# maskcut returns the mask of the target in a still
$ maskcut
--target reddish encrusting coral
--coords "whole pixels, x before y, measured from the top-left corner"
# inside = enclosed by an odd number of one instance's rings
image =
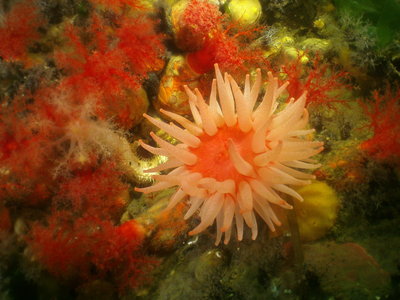
[[[204,45],[200,50],[193,52],[187,54],[187,60],[190,67],[196,72],[200,74],[206,73],[212,70],[215,63],[218,63],[221,67],[234,75],[239,70],[246,73],[249,69],[248,66],[257,66],[266,65],[267,63],[266,59],[264,59],[262,51],[255,48],[249,49],[248,44],[257,29],[231,34],[228,28],[227,30],[214,32],[212,37],[208,38],[204,43]]]
[[[7,61],[19,61],[25,64],[29,65],[28,54],[28,48],[32,43],[41,36],[38,31],[38,27],[44,22],[39,17],[38,9],[29,1],[22,1],[22,2],[15,4],[5,17],[2,25],[0,25],[0,57]]]
[[[78,232],[71,232],[73,227],[78,225],[72,221],[71,214],[65,211],[63,212],[53,213],[47,220],[47,226],[37,223],[33,224],[29,235],[26,236],[27,242],[35,258],[41,262],[50,273],[63,278],[70,278],[80,267],[79,272],[83,272],[82,268],[87,267],[87,258],[85,254],[82,250],[87,248],[86,242]],[[85,273],[89,272],[86,269]]]
[[[216,36],[219,44],[215,59],[215,63],[217,63],[223,68],[230,71],[232,74],[236,74],[237,68],[243,72],[249,72],[251,68],[261,67],[265,68],[269,66],[269,62],[265,58],[261,48],[249,46],[253,40],[257,38],[257,33],[264,27],[256,27],[243,31],[239,28],[235,28],[235,26],[231,24],[225,31]]]
[[[56,206],[71,208],[77,214],[84,214],[95,215],[104,219],[118,219],[125,205],[129,186],[121,180],[122,173],[116,168],[116,164],[111,162],[106,162],[96,168],[92,166],[75,170],[72,175],[62,180],[59,186],[59,191],[54,199]]]
[[[135,221],[129,221],[117,226],[107,220],[103,220],[95,216],[87,214],[77,218],[74,217],[72,211],[55,211],[49,217],[46,225],[39,223],[33,224],[31,232],[26,238],[33,256],[44,265],[51,274],[68,281],[84,281],[98,279],[110,280],[119,286],[121,292],[124,288],[137,286],[138,276],[142,273],[144,267],[150,265],[151,260],[140,254],[140,248],[143,237],[140,228]]]
[[[56,61],[58,66],[66,71],[68,76],[63,79],[60,86],[65,86],[75,93],[74,98],[78,101],[83,101],[90,96],[105,99],[116,100],[116,97],[124,92],[123,88],[138,88],[140,85],[136,76],[125,70],[126,66],[126,59],[121,51],[115,50],[100,49],[104,47],[100,47],[96,51],[92,51],[84,45],[78,35],[77,29],[73,27],[67,27],[66,34],[70,41],[72,53],[60,52],[56,53]],[[104,33],[97,32],[94,36],[97,40],[95,44],[101,45],[106,38]]]
[[[360,101],[365,113],[369,116],[370,121],[369,125],[373,132],[373,137],[365,141],[361,145],[361,149],[365,150],[370,155],[380,160],[391,159],[395,159],[399,164],[400,152],[400,90],[397,86],[395,89],[388,84],[383,94],[376,90],[373,93],[373,103],[368,105]]]
[[[238,69],[242,72],[248,72],[248,66],[256,67],[265,66],[266,62],[262,52],[259,48],[249,46],[254,39],[260,28],[256,27],[244,30],[237,24],[233,23],[226,15],[222,15],[218,8],[218,6],[208,1],[198,0],[193,0],[188,3],[175,26],[178,28],[176,36],[178,46],[189,52],[187,55],[187,61],[189,65],[196,73],[201,74],[207,73],[211,71],[215,63],[218,63],[221,68],[233,74],[237,73]]]
[[[47,272],[62,279],[73,288],[90,280],[102,279],[117,285],[121,291],[136,286],[140,275],[155,263],[141,253],[144,236],[141,227],[133,220],[120,224],[120,219],[129,196],[129,186],[123,178],[129,173],[130,149],[123,130],[132,128],[147,108],[147,99],[141,85],[148,73],[162,68],[163,36],[155,31],[156,23],[133,1],[126,0],[102,1],[92,0],[92,4],[101,3],[101,8],[93,5],[94,9],[84,22],[58,27],[65,29],[53,56],[47,58],[55,61],[59,78],[52,82],[42,79],[30,91],[22,90],[14,97],[5,101],[0,113],[0,214],[3,218],[0,229],[9,229],[22,210],[30,209],[29,216],[23,221],[28,225],[25,237],[27,254],[38,261]],[[15,45],[8,44],[14,41],[3,38],[0,54],[5,61],[18,60],[25,62],[30,44],[38,37],[35,5],[24,2],[13,7],[0,31],[0,36],[14,35]]]
[[[212,35],[216,31],[220,28],[223,17],[217,5],[206,0],[190,0],[188,3],[183,12],[178,12],[175,22],[176,31],[176,37],[177,45],[183,50],[192,52],[200,49],[204,47],[206,42]]]
[[[184,12],[181,17],[180,23],[184,26],[189,27],[192,32],[196,33],[204,38],[208,35],[210,31],[215,30],[219,26],[222,19],[222,15],[217,5],[206,0],[191,0],[187,6]]]
[[[12,118],[14,123],[2,124],[4,126],[0,126],[0,162],[2,162],[3,167],[5,166],[14,172],[20,175],[26,173],[30,176],[37,176],[40,169],[46,159],[44,153],[45,152],[44,137],[37,134],[24,124],[18,122],[17,118]]]
[[[290,84],[287,89],[290,97],[298,98],[305,89],[307,92],[307,106],[311,104],[316,105],[322,105],[331,108],[334,103],[345,103],[345,100],[341,98],[341,94],[340,91],[350,86],[344,83],[348,75],[348,73],[344,71],[337,71],[330,68],[328,64],[324,63],[321,63],[321,59],[318,55],[312,58],[310,62],[303,64],[301,61],[305,54],[301,55],[299,54],[297,59],[281,66],[281,70],[280,71],[284,78],[284,81],[288,80]]]
[[[25,238],[32,257],[40,262],[49,273],[68,282],[76,282],[76,284],[91,280],[100,279],[109,280],[118,286],[121,292],[125,289],[135,286],[142,271],[153,265],[154,261],[141,254],[141,249],[144,236],[140,226],[133,220],[118,225],[120,217],[128,196],[128,185],[121,180],[122,173],[116,168],[115,163],[106,161],[96,167],[92,165],[78,167],[68,176],[61,178],[56,195],[51,202],[51,214],[44,220],[36,222],[31,225],[31,230]]]
[[[53,166],[52,160],[55,156],[52,150],[51,137],[49,134],[47,126],[50,122],[45,119],[41,119],[36,112],[38,108],[29,103],[29,97],[24,97],[20,96],[13,99],[13,106],[4,106],[0,112],[0,191],[0,201],[7,199],[12,199],[17,202],[20,201],[26,205],[37,204],[41,203],[50,196],[50,188],[52,180],[51,169]]]
[[[118,39],[117,49],[123,53],[127,63],[132,73],[138,77],[139,82],[146,78],[148,72],[154,71],[162,69],[164,63],[161,57],[164,55],[165,49],[163,42],[164,35],[155,32],[155,27],[157,26],[157,22],[148,18],[142,17],[137,18],[134,23],[130,18],[125,17],[120,19],[118,22],[118,27],[115,32],[115,34]]]

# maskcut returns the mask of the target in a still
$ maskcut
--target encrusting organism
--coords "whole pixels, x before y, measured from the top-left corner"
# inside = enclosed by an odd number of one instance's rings
[[[176,204],[185,199],[189,199],[190,207],[183,218],[188,219],[200,208],[201,223],[188,234],[193,235],[200,233],[216,221],[217,230],[216,245],[221,241],[222,233],[225,233],[224,244],[228,243],[231,237],[233,220],[235,218],[238,241],[243,239],[244,223],[251,228],[253,240],[257,237],[258,230],[255,212],[266,222],[271,231],[281,224],[274,211],[275,206],[292,210],[292,206],[281,197],[280,193],[287,194],[301,201],[302,197],[294,190],[286,185],[305,185],[310,183],[314,176],[297,169],[314,169],[320,165],[309,158],[323,150],[322,142],[312,141],[307,138],[315,130],[306,128],[308,123],[308,113],[305,108],[306,100],[306,91],[296,100],[292,97],[281,110],[277,110],[278,106],[277,100],[284,92],[289,83],[279,86],[277,78],[268,73],[268,83],[265,94],[260,103],[256,105],[262,83],[261,72],[258,68],[254,84],[250,87],[250,75],[246,76],[243,93],[233,78],[226,72],[224,78],[215,64],[216,76],[212,83],[209,105],[207,104],[198,90],[192,91],[186,87],[194,122],[176,114],[163,110],[161,112],[180,124],[183,128],[172,123],[168,124],[145,114],[148,120],[183,143],[173,145],[154,134],[149,133],[161,148],[152,147],[140,141],[141,145],[151,153],[168,156],[169,160],[165,163],[148,171],[160,171],[175,168],[169,174],[152,176],[158,183],[149,187],[135,189],[140,192],[149,193],[172,187],[178,186],[166,209],[172,209]]]
[[[0,45],[0,57],[7,62],[21,62],[25,65],[31,65],[32,61],[28,54],[28,47],[32,45],[32,43],[40,37],[40,35],[37,29],[43,22],[39,17],[39,13],[31,1],[21,1],[12,7],[12,9],[4,16],[0,16],[0,40],[2,41]]]
[[[248,72],[250,65],[255,66],[264,65],[267,63],[262,50],[252,43],[256,38],[263,27],[256,27],[256,22],[250,26],[246,26],[238,20],[231,19],[227,13],[221,14],[218,5],[212,1],[204,0],[192,0],[190,1],[179,1],[173,5],[171,15],[171,24],[177,47],[187,52],[186,57],[187,62],[191,70],[200,75],[211,72],[215,63],[232,74],[240,72]]]

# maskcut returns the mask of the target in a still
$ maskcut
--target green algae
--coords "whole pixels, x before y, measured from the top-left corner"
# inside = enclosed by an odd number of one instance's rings
[[[392,0],[375,1],[371,0],[353,0],[349,1],[345,0],[334,0],[340,14],[348,13],[354,18],[364,17],[370,24],[370,30],[374,33],[377,43],[378,48],[383,48],[389,45],[394,40],[400,29],[400,23],[399,19],[400,11],[400,5],[398,1]]]

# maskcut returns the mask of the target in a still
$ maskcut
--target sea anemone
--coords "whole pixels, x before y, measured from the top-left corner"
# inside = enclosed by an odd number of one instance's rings
[[[168,124],[145,114],[145,118],[158,127],[181,142],[175,146],[151,132],[151,136],[160,148],[153,147],[140,141],[142,146],[153,154],[169,156],[169,160],[165,163],[147,171],[156,172],[175,169],[166,174],[152,176],[157,181],[153,186],[135,189],[140,192],[150,193],[174,186],[178,186],[166,209],[172,209],[179,201],[188,200],[190,207],[183,218],[190,218],[199,208],[200,224],[188,234],[196,235],[214,223],[215,218],[217,230],[216,245],[221,241],[222,233],[225,233],[224,244],[229,243],[235,219],[238,241],[243,239],[244,223],[251,228],[253,241],[257,236],[258,230],[255,212],[265,221],[271,231],[281,224],[274,211],[275,205],[289,210],[294,208],[282,198],[284,193],[302,201],[302,197],[288,185],[306,185],[315,177],[297,169],[314,169],[320,165],[308,158],[323,151],[322,142],[311,141],[307,138],[313,133],[314,129],[306,129],[308,122],[308,113],[305,108],[306,100],[306,91],[296,101],[292,98],[279,110],[277,99],[280,98],[289,83],[278,86],[278,80],[269,72],[265,95],[259,103],[258,96],[262,84],[261,71],[257,70],[254,84],[250,87],[250,76],[246,75],[243,93],[233,78],[226,72],[224,78],[215,64],[216,78],[212,83],[210,98],[208,105],[198,90],[192,91],[186,87],[194,123],[180,115],[163,110],[160,111],[183,127],[178,126],[173,123]]]

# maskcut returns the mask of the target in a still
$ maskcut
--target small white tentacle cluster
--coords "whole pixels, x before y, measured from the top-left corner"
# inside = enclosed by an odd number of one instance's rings
[[[223,233],[225,233],[224,243],[229,243],[233,226],[235,222],[238,241],[243,238],[244,224],[251,228],[253,240],[257,237],[258,231],[256,213],[261,217],[272,231],[281,224],[273,209],[275,205],[287,209],[293,209],[282,197],[283,193],[302,201],[302,197],[288,185],[307,185],[314,176],[299,169],[309,170],[320,166],[309,158],[323,150],[321,142],[308,140],[304,137],[315,131],[311,129],[305,129],[308,123],[308,113],[305,108],[306,100],[306,92],[297,99],[290,99],[283,109],[277,112],[278,99],[286,89],[288,82],[280,86],[277,79],[269,71],[266,91],[261,101],[257,102],[262,83],[261,70],[257,69],[255,81],[251,87],[249,74],[245,79],[243,92],[232,77],[225,72],[224,78],[216,64],[216,77],[213,81],[208,105],[197,89],[193,92],[185,86],[194,122],[172,112],[162,110],[160,111],[181,126],[172,123],[168,124],[145,114],[146,119],[182,143],[173,145],[151,132],[152,137],[160,148],[153,147],[140,141],[141,146],[153,154],[169,156],[168,162],[147,171],[156,172],[174,169],[166,175],[153,175],[156,182],[153,186],[136,189],[141,192],[150,193],[177,186],[177,190],[171,198],[167,209],[171,209],[181,201],[188,200],[190,206],[184,217],[186,220],[199,210],[200,224],[189,233],[192,235],[200,233],[216,221],[217,233],[216,244],[220,243]],[[238,133],[229,138],[229,132]],[[203,166],[211,160],[213,165]],[[205,167],[212,171],[204,172]],[[216,149],[217,142],[220,147]]]

